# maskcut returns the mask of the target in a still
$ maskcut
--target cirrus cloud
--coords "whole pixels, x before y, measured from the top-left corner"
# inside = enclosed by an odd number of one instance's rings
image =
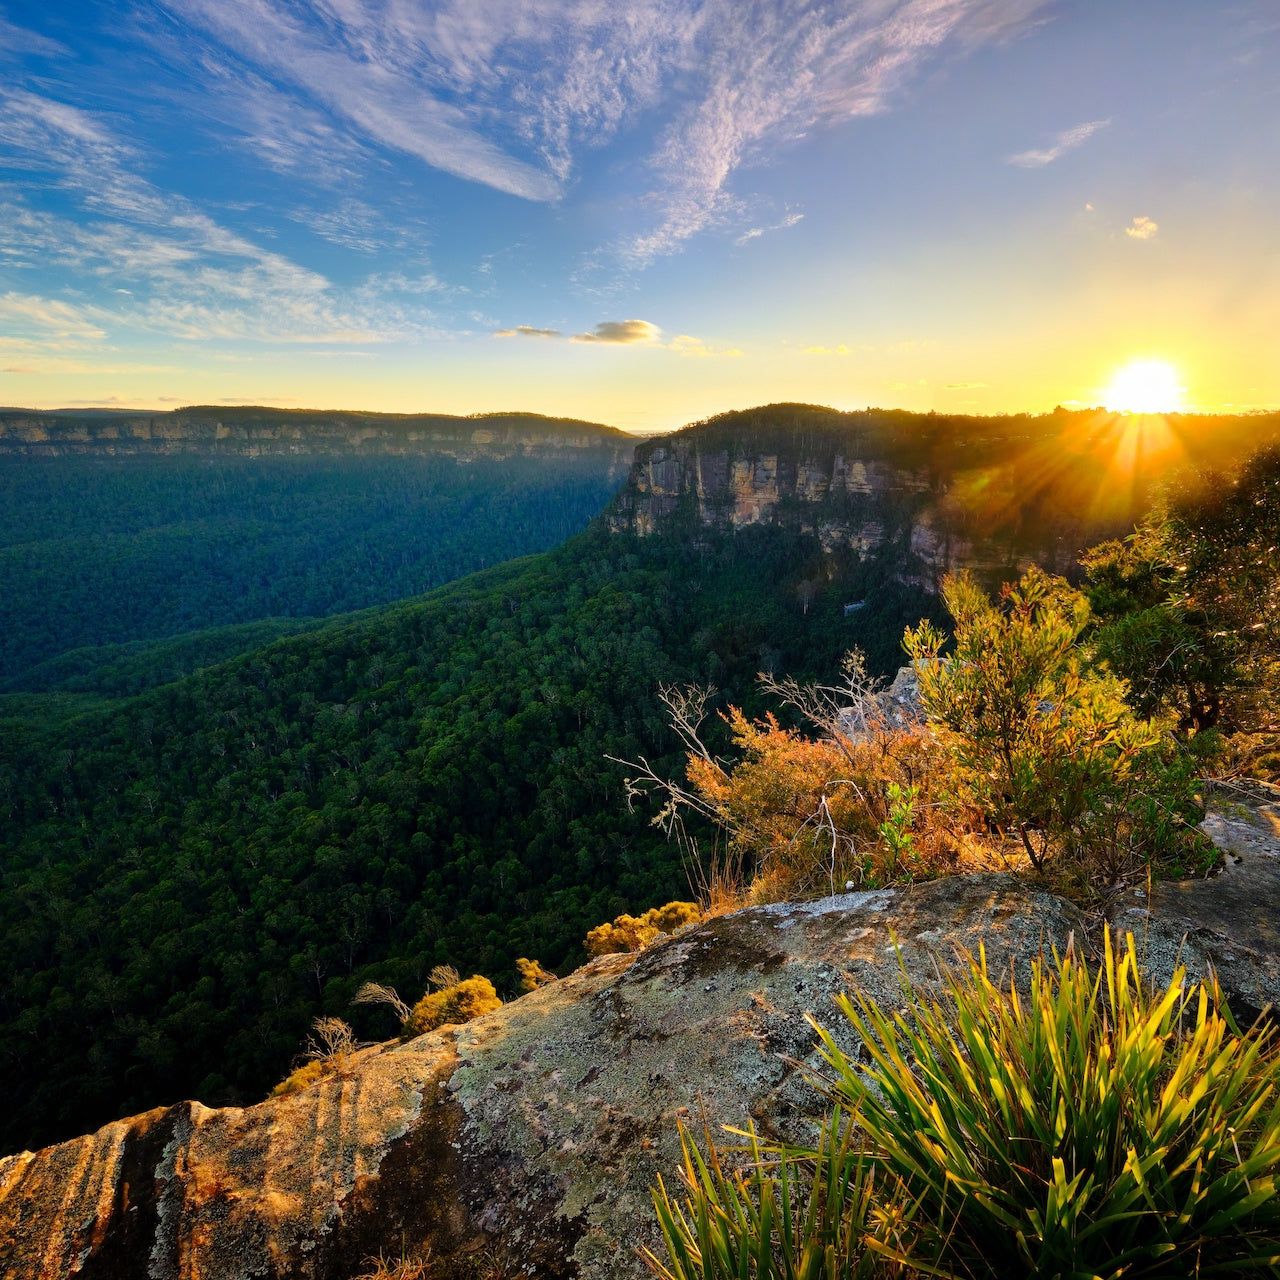
[[[1053,143],[1046,148],[1028,150],[1008,157],[1007,163],[1021,168],[1039,168],[1049,165],[1068,152],[1076,148],[1110,124],[1109,118],[1084,123],[1060,132],[1056,135]]]
[[[1040,19],[1050,0],[779,0],[744,11],[741,0],[633,0],[625,6],[590,0],[438,0],[429,5],[373,0],[334,0],[303,6],[287,0],[164,0],[139,0],[157,13],[149,30],[172,62],[180,45],[192,66],[235,65],[240,74],[220,74],[216,93],[252,124],[244,136],[272,140],[263,160],[305,174],[300,150],[330,151],[326,138],[346,150],[399,152],[454,176],[533,201],[559,201],[581,175],[586,157],[624,133],[644,140],[641,163],[630,168],[644,189],[627,194],[649,225],[623,233],[612,249],[634,268],[677,250],[697,233],[722,222],[747,243],[766,227],[742,227],[741,207],[729,189],[735,175],[808,133],[889,109],[896,97],[934,59],[1007,39]],[[333,168],[326,154],[317,154],[317,173]]]

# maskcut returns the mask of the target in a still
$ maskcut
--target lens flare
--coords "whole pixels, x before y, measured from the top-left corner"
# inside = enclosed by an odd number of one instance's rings
[[[1168,362],[1152,359],[1133,360],[1117,372],[1110,386],[1103,394],[1103,403],[1111,412],[1142,414],[1161,414],[1181,411],[1186,388],[1181,386],[1177,370]]]

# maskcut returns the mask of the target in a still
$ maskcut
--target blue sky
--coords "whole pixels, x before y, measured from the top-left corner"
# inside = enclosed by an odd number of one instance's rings
[[[167,0],[163,3],[0,0],[0,404],[42,406],[243,403],[465,412],[514,407],[593,418],[634,430],[666,429],[726,408],[781,399],[993,412],[1099,402],[1118,367],[1143,356],[1172,363],[1190,405],[1212,409],[1280,405],[1280,75],[1280,7],[1272,0],[1077,0],[637,0]]]

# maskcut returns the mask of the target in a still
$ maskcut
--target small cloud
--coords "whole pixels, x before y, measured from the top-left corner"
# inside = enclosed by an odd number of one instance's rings
[[[661,328],[647,321],[639,319],[630,319],[622,321],[608,321],[597,323],[594,332],[576,334],[571,337],[572,342],[618,344],[627,345],[634,344],[645,344],[657,342],[661,334]]]
[[[525,337],[551,339],[563,337],[561,331],[555,329],[541,328],[525,325],[521,325],[514,328],[495,330],[493,336],[501,338],[520,337]]]
[[[1110,119],[1088,122],[1060,132],[1049,147],[1041,149],[1031,149],[1008,157],[1007,163],[1018,167],[1029,168],[1044,167],[1060,158],[1063,154],[1081,145],[1092,136],[1110,124]]]
[[[699,358],[722,357],[739,357],[743,354],[740,349],[734,348],[719,350],[692,335],[678,335],[666,346],[681,355]]]
[[[849,354],[849,347],[845,344],[841,343],[834,347],[822,346],[824,345],[812,346],[803,348],[803,354],[822,356],[837,355],[841,356]]]
[[[1159,230],[1159,224],[1149,217],[1144,215],[1134,216],[1131,224],[1125,228],[1125,234],[1132,239],[1141,240],[1149,240],[1155,237]]]
[[[791,212],[779,221],[767,227],[755,227],[748,230],[738,237],[735,242],[738,246],[742,246],[757,238],[761,237],[768,232],[788,229],[798,224],[803,218],[805,214],[798,212]]]
[[[1084,209],[1085,212],[1091,213],[1095,211],[1094,205],[1090,202],[1086,202]]]
[[[255,396],[251,397],[241,396],[239,397],[219,397],[216,403],[232,405],[272,405],[295,406],[301,403],[295,398],[267,397]]]
[[[960,382],[958,383],[950,383],[944,384],[944,389],[951,391],[964,391],[984,388],[988,385],[984,382]]]

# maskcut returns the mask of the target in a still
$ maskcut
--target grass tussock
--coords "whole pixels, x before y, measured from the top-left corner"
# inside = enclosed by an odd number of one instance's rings
[[[1117,952],[1109,936],[1096,974],[1076,955],[1034,965],[1026,995],[993,979],[982,954],[949,978],[941,1003],[909,992],[906,1012],[889,1013],[865,997],[841,997],[839,1007],[865,1046],[866,1061],[851,1061],[828,1030],[818,1028],[820,1050],[832,1073],[822,1086],[832,1104],[814,1149],[762,1148],[750,1136],[742,1169],[731,1173],[713,1143],[705,1159],[686,1138],[682,1199],[658,1185],[655,1202],[669,1260],[649,1262],[667,1280],[800,1276],[1104,1277],[1276,1276],[1280,1271],[1280,1057],[1270,1033],[1235,1028],[1213,983],[1189,984],[1182,969],[1162,991],[1144,986],[1132,938]]]

